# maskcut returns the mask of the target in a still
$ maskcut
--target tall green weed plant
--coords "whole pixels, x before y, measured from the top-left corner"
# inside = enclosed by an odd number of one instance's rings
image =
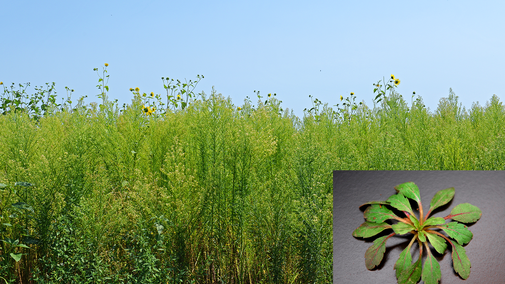
[[[0,280],[12,283],[331,283],[333,273],[332,212],[332,170],[504,170],[505,142],[503,135],[505,112],[503,105],[495,95],[485,106],[474,104],[470,110],[463,109],[453,92],[441,100],[434,115],[426,109],[421,98],[412,96],[410,108],[397,90],[401,82],[395,77],[374,84],[376,96],[372,107],[356,102],[356,95],[336,98],[338,104],[331,106],[312,97],[312,108],[306,109],[301,119],[283,107],[276,94],[261,95],[256,91],[257,104],[247,97],[240,106],[216,92],[193,94],[194,89],[203,76],[187,83],[162,77],[166,96],[131,87],[132,102],[121,107],[108,99],[107,64],[99,76],[100,104],[84,105],[83,97],[74,104],[71,89],[67,88],[67,97],[60,105],[47,91],[26,97],[24,90],[5,89],[1,98],[0,135]]]

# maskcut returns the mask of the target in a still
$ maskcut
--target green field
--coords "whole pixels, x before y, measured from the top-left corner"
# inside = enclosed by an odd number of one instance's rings
[[[167,96],[143,94],[132,88],[132,103],[121,107],[107,99],[105,85],[102,80],[102,103],[73,107],[70,98],[60,105],[41,99],[46,106],[38,109],[18,92],[4,87],[0,120],[0,238],[0,283],[174,283],[331,283],[333,278],[333,217],[332,170],[505,170],[504,108],[495,95],[485,106],[474,105],[468,110],[461,108],[454,93],[441,100],[434,114],[428,113],[419,97],[408,108],[404,98],[392,89],[371,107],[346,99],[349,104],[333,108],[316,100],[302,119],[285,110],[275,95],[259,97],[255,106],[249,99],[238,106],[218,93],[196,96],[181,85],[166,85]]]

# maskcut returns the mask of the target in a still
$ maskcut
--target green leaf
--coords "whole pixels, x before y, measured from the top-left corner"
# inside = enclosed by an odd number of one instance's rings
[[[392,226],[386,223],[381,223],[379,224],[371,222],[365,222],[359,226],[353,233],[354,238],[355,237],[361,237],[366,238],[371,237],[378,234],[384,230],[389,228]]]
[[[480,219],[481,215],[482,215],[482,211],[477,207],[468,203],[464,203],[457,205],[451,212],[451,213],[450,217],[454,220],[465,223],[471,223],[475,222]]]
[[[396,194],[389,197],[390,198],[386,201],[389,202],[391,206],[401,211],[406,211],[413,215],[414,215],[409,200],[404,196],[400,194]]]
[[[450,222],[450,223],[443,225],[442,228],[450,237],[454,239],[461,245],[463,245],[469,243],[473,237],[473,233],[463,224],[455,222]]]
[[[403,250],[395,264],[394,268],[396,271],[396,275],[397,279],[399,279],[402,272],[408,268],[411,265],[412,261],[412,257],[410,251],[411,247],[409,246]]]
[[[437,208],[442,206],[450,202],[453,198],[455,194],[455,190],[454,187],[452,187],[447,189],[441,190],[436,193],[432,199],[430,203],[430,207],[429,211],[431,212]]]
[[[402,184],[401,184],[394,187],[396,191],[405,196],[419,203],[421,202],[419,190],[416,184],[412,182],[407,182]]]
[[[439,254],[443,254],[445,251],[447,247],[447,246],[446,242],[444,238],[440,237],[433,233],[429,233],[432,231],[430,230],[425,231],[425,232],[428,239],[431,244]]]
[[[386,244],[386,240],[388,236],[383,236],[383,237],[376,239],[371,247],[368,248],[365,254],[365,262],[367,269],[372,270],[374,267],[379,265],[383,258],[385,252]]]
[[[424,282],[424,284],[438,284],[441,278],[441,272],[440,267],[437,261],[434,256],[429,253],[425,261],[422,273],[422,279]]]
[[[365,219],[370,222],[378,223],[382,223],[386,220],[391,219],[395,219],[393,218],[397,217],[393,212],[384,206],[376,205],[372,205],[365,210],[364,215]]]
[[[360,208],[366,205],[380,204],[381,205],[389,205],[389,202],[385,201],[372,201],[365,203],[359,206]]]
[[[424,231],[419,231],[418,233],[418,237],[420,241],[424,243],[425,241],[426,243],[426,237]]]
[[[471,264],[466,254],[466,250],[461,246],[456,243],[453,243],[453,245],[452,256],[454,269],[463,279],[467,279],[469,277],[470,273]]]
[[[413,215],[410,215],[409,217],[412,222],[413,223],[415,228],[418,229],[419,229],[419,222],[417,218]]]
[[[416,262],[412,264],[405,270],[400,274],[400,278],[398,279],[398,283],[409,284],[415,284],[420,280],[422,271],[422,262],[421,264],[422,257],[420,257]]]
[[[22,254],[23,253],[10,253],[10,255],[16,262],[20,261]]]
[[[438,225],[443,224],[445,223],[445,219],[441,217],[432,217],[428,219],[423,223],[423,227],[428,226]]]
[[[415,230],[415,229],[412,225],[401,222],[395,223],[397,224],[392,225],[392,228],[397,235],[402,235],[408,233],[413,230]]]
[[[8,186],[8,185],[1,183],[0,184],[0,190],[2,190]]]

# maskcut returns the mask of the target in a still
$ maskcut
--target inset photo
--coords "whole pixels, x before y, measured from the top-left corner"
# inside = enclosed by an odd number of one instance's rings
[[[505,243],[504,227],[497,224],[503,224],[505,213],[503,206],[505,199],[505,171],[334,171],[333,176],[334,195],[333,218],[333,253],[334,258],[333,283],[445,283],[484,283],[502,283],[505,278],[505,259],[496,245]]]

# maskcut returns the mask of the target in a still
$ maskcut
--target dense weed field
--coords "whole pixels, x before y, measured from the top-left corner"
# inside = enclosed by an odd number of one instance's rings
[[[163,80],[167,95],[165,104],[161,95],[146,94],[132,88],[132,103],[121,108],[107,99],[104,77],[100,82],[102,104],[83,105],[82,100],[73,108],[69,96],[63,104],[57,104],[49,89],[32,96],[42,98],[34,103],[24,97],[24,92],[4,87],[0,123],[0,281],[10,283],[332,283],[333,267],[332,213],[333,209],[332,170],[505,170],[505,108],[495,95],[484,107],[474,104],[468,112],[460,106],[454,93],[442,99],[435,113],[428,113],[420,97],[409,108],[401,95],[393,91],[397,84],[388,84],[389,97],[380,88],[373,108],[354,103],[353,93],[337,110],[317,100],[301,119],[283,109],[275,95],[259,96],[256,107],[249,98],[239,107],[218,93],[194,95],[191,89],[195,82],[185,83]]]

